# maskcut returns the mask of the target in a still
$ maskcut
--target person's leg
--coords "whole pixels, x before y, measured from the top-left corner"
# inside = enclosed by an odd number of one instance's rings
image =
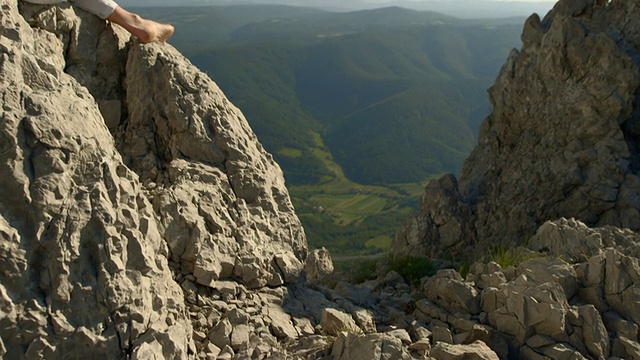
[[[112,0],[71,0],[74,4],[83,9],[103,19],[107,19],[108,16],[111,15],[118,5]]]
[[[142,18],[138,15],[130,12],[117,5],[113,0],[71,0],[78,6],[100,17],[121,26],[138,38],[140,42],[147,43],[159,41],[161,42],[166,40],[174,33],[174,27],[168,24],[164,24]]]
[[[40,4],[45,5],[56,4],[61,3],[67,1],[65,0],[24,0],[27,2],[35,4]]]
[[[118,5],[114,10],[106,19],[123,27],[137,38],[141,43],[160,42],[166,41],[174,33],[174,27],[168,24],[160,23],[142,18],[138,15],[125,10]]]

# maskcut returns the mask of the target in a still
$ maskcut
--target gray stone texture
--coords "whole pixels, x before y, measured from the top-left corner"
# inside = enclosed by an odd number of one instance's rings
[[[479,144],[464,168],[460,183],[450,175],[428,185],[422,211],[393,243],[396,253],[451,255],[486,251],[488,244],[528,241],[527,246],[542,256],[504,269],[496,263],[473,263],[466,278],[448,268],[412,287],[396,271],[357,285],[333,275],[329,253],[320,249],[308,257],[304,233],[292,207],[279,167],[260,145],[240,111],[230,104],[215,84],[168,44],[140,45],[121,29],[67,4],[48,6],[19,4],[14,0],[0,0],[0,174],[0,356],[4,359],[58,358],[205,359],[459,359],[573,359],[640,358],[640,238],[638,234],[638,117],[633,106],[640,71],[632,59],[638,58],[640,6],[629,0],[606,2],[561,0],[543,21],[533,15],[524,26],[522,50],[513,52],[491,92],[495,110],[483,126]]]
[[[561,0],[542,20],[535,13],[526,22],[522,35],[523,48],[511,52],[489,93],[494,111],[482,124],[477,145],[463,165],[459,180],[449,174],[426,185],[419,213],[408,221],[396,237],[392,246],[394,253],[446,258],[477,254],[495,245],[524,244],[545,221],[561,218],[574,218],[590,226],[612,226],[640,230],[640,157],[637,143],[640,138],[640,120],[636,100],[640,83],[640,68],[635,60],[640,52],[640,4],[632,0],[597,1],[591,0],[577,1]]]
[[[140,45],[123,30],[66,3],[53,6],[32,5],[14,0],[0,0],[0,99],[0,259],[0,335],[3,358],[146,358],[155,357],[183,359],[194,354],[193,326],[184,298],[203,301],[197,285],[213,286],[219,278],[230,278],[252,288],[298,281],[307,252],[304,232],[293,210],[280,168],[261,146],[240,111],[227,100],[215,83],[167,44]],[[229,343],[238,351],[248,341],[246,328],[230,334]]]

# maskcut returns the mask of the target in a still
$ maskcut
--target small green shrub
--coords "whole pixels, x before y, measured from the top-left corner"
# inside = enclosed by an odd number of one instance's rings
[[[424,277],[429,276],[433,276],[437,270],[435,266],[431,260],[427,258],[410,256],[404,256],[402,257],[397,257],[389,259],[388,268],[389,271],[393,270],[399,273],[405,280],[413,285],[418,285],[420,280]]]
[[[517,266],[522,263],[528,260],[540,257],[540,254],[532,252],[520,247],[516,248],[512,248],[508,246],[503,245],[494,247],[490,252],[489,260],[498,264],[504,269],[510,266]]]
[[[332,287],[341,281],[347,281],[356,284],[369,280],[375,279],[377,272],[376,273],[378,257],[353,257],[346,259],[334,260],[334,272],[331,277],[334,283],[332,284],[326,284]]]
[[[355,268],[352,274],[352,278],[355,283],[361,283],[370,280],[375,279],[376,275],[376,268],[377,260],[367,260],[359,263]]]
[[[470,270],[472,262],[468,260],[463,260],[460,264],[457,270],[458,272],[462,277],[462,278],[466,278]]]

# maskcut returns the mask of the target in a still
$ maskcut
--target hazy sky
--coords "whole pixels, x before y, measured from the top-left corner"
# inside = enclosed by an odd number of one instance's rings
[[[282,4],[296,6],[311,6],[334,11],[350,11],[368,9],[374,7],[399,6],[417,10],[423,10],[434,11],[461,18],[499,18],[519,16],[526,17],[535,12],[542,16],[552,8],[557,0],[116,0],[124,7],[158,6],[195,5],[217,4],[232,5],[237,3],[260,4]]]

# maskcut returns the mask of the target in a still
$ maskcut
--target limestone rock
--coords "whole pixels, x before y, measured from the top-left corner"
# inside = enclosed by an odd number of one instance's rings
[[[526,276],[522,275],[513,282],[504,286],[497,295],[496,304],[492,305],[495,309],[488,308],[484,309],[488,314],[490,324],[499,331],[512,336],[518,344],[524,344],[527,338],[535,334],[549,336],[561,342],[565,337],[565,323],[568,306],[564,292],[559,284],[552,282],[537,284],[529,282]],[[487,301],[483,305],[487,306]]]
[[[465,166],[460,182],[451,174],[427,185],[420,212],[394,242],[394,252],[451,255],[482,251],[490,244],[526,241],[537,230],[528,245],[550,256],[503,269],[495,263],[473,265],[466,280],[453,270],[441,271],[415,288],[395,273],[358,285],[341,282],[330,290],[321,284],[333,267],[328,252],[319,249],[308,256],[304,234],[290,201],[279,167],[260,145],[240,111],[231,105],[214,83],[167,44],[140,45],[119,28],[66,4],[56,6],[20,5],[14,0],[0,0],[0,73],[2,104],[0,111],[0,352],[1,358],[80,358],[257,359],[320,358],[350,359],[461,358],[639,358],[640,235],[633,231],[638,225],[639,158],[636,151],[640,130],[635,101],[640,71],[632,59],[640,47],[640,32],[634,31],[640,8],[632,1],[561,0],[544,20],[533,15],[524,26],[522,51],[513,51],[491,92],[495,110],[483,126],[478,146]],[[298,280],[304,270],[314,290]]]
[[[386,334],[375,334],[359,335],[352,333],[340,333],[334,343],[331,353],[332,358],[337,360],[360,359],[408,359],[410,355],[405,350],[400,339]]]
[[[307,250],[304,232],[291,204],[280,168],[262,147],[239,110],[227,100],[215,83],[167,44],[140,45],[123,30],[67,3],[56,5],[35,5],[15,0],[0,0],[0,98],[0,169],[0,336],[4,358],[122,358],[147,358],[161,354],[163,358],[190,358],[198,351],[207,349],[205,335],[221,318],[212,309],[215,301],[243,301],[243,291],[212,296],[221,279],[233,278],[251,288],[295,282],[301,274]],[[219,336],[223,357],[242,350],[250,332],[246,329]],[[190,336],[198,333],[199,350]],[[238,306],[230,302],[218,309]]]
[[[636,359],[640,359],[640,344],[636,341],[628,339],[624,337],[620,337],[618,340],[622,347],[622,352],[618,354],[623,358]]]
[[[548,282],[556,283],[561,286],[564,291],[564,297],[569,300],[576,294],[578,287],[577,275],[574,268],[559,258],[551,257],[547,258],[541,258],[529,260],[519,265],[516,270],[519,280],[523,280],[526,284],[540,284]]]
[[[608,358],[610,351],[610,341],[607,330],[597,309],[593,305],[579,306],[579,320],[581,320],[581,333],[583,341],[589,353],[596,358]]]
[[[434,343],[444,343],[451,344],[453,343],[453,339],[451,331],[448,328],[440,326],[434,326],[432,330],[433,340]]]
[[[559,343],[551,345],[541,348],[540,351],[548,358],[562,360],[582,360],[586,358],[574,348],[569,345],[565,343]]]
[[[478,292],[474,287],[467,283],[463,282],[459,274],[452,270],[440,270],[437,274],[426,281],[423,286],[423,291],[429,300],[452,312],[461,311],[473,314],[477,314],[481,311],[480,302],[480,297]]]
[[[208,335],[208,339],[218,348],[223,348],[231,343],[230,336],[234,329],[232,323],[227,319],[223,319],[214,327]]]
[[[640,22],[640,13],[634,1],[624,0],[605,2],[590,0],[561,0],[543,20],[535,14],[528,20],[522,33],[523,47],[510,54],[495,83],[489,91],[493,112],[482,124],[477,145],[465,162],[458,181],[451,174],[426,185],[419,213],[405,224],[394,240],[391,250],[396,254],[419,254],[437,258],[482,253],[496,244],[523,244],[544,222],[561,218],[575,218],[590,226],[610,225],[640,231],[640,184],[637,140],[640,136],[640,118],[636,117],[640,69],[633,58],[640,48],[640,32],[635,30]],[[592,250],[598,241],[591,237],[586,247]]]
[[[275,335],[280,338],[285,339],[295,339],[299,336],[297,332],[291,321],[291,317],[287,314],[278,306],[273,305],[268,308],[268,316],[271,322],[271,328]]]
[[[506,337],[495,329],[487,325],[474,325],[470,331],[466,335],[464,339],[461,343],[464,344],[469,344],[479,340],[486,344],[488,346],[497,354],[500,359],[504,359],[509,358],[509,346],[510,344]]]
[[[335,290],[342,296],[348,299],[356,305],[365,307],[370,308],[373,304],[375,299],[371,291],[366,287],[353,285],[347,282],[341,281],[335,286]]]
[[[315,336],[306,337],[301,339],[292,350],[292,358],[301,359],[317,359],[321,358],[325,353],[325,349],[328,347],[327,338],[316,334]]]
[[[129,52],[125,85],[129,117],[120,127],[119,148],[127,162],[146,184],[152,182],[157,185],[151,193],[151,199],[169,245],[171,260],[181,265],[181,270],[194,274],[198,283],[208,285],[220,278],[233,276],[251,288],[280,285],[299,276],[306,256],[306,242],[303,230],[291,204],[280,168],[258,142],[241,112],[228,101],[214,82],[194,67],[172,47],[156,46],[134,46]],[[145,93],[154,88],[153,102]]]
[[[507,279],[500,265],[494,262],[490,262],[487,264],[476,262],[471,267],[468,275],[467,276],[467,281],[474,281],[476,286],[481,289],[489,287],[498,287],[507,282]]]
[[[305,266],[306,278],[309,283],[313,283],[320,282],[328,276],[335,270],[328,250],[324,248],[320,249],[312,250],[307,257]]]
[[[433,346],[430,353],[431,357],[441,360],[460,360],[464,359],[475,360],[495,360],[499,359],[496,353],[480,340],[467,345],[454,345],[440,342]]]
[[[321,325],[324,331],[329,334],[336,334],[342,331],[353,332],[359,332],[360,330],[351,316],[340,311],[336,309],[324,309],[322,317]]]
[[[407,331],[403,329],[396,329],[386,332],[386,334],[387,334],[397,338],[401,340],[403,344],[410,345],[412,342],[411,337]]]
[[[248,346],[249,340],[250,329],[248,325],[238,325],[234,326],[230,339],[230,344],[232,348],[236,351],[238,351]]]
[[[2,311],[0,336],[6,347],[6,358],[34,357],[118,358],[127,353],[141,355],[150,351],[163,353],[167,359],[188,357],[191,330],[180,288],[173,280],[167,261],[167,248],[151,205],[136,175],[125,164],[90,92],[65,71],[72,67],[64,55],[72,56],[79,47],[64,41],[70,41],[72,28],[78,42],[87,41],[81,34],[96,23],[76,16],[70,6],[54,7],[39,14],[40,19],[60,19],[46,23],[56,27],[56,31],[67,32],[67,37],[59,37],[49,30],[33,29],[18,12],[17,1],[1,0],[0,5],[0,47],[2,54],[0,72],[2,107],[0,111],[1,176],[0,183],[0,231],[1,249],[0,280],[2,291],[11,294],[9,312]],[[95,31],[92,35],[118,37],[101,22],[104,31]],[[114,39],[113,53],[120,51]],[[73,26],[63,19],[75,19]]]
[[[542,250],[569,260],[580,259],[586,257],[590,257],[599,253],[603,246],[601,235],[584,224],[574,219],[561,219],[557,221],[549,221],[545,223],[538,229],[536,235],[530,240],[529,247],[532,249],[538,251]]]
[[[529,249],[548,253],[554,256],[559,256],[568,261],[583,261],[593,256],[601,253],[604,248],[613,247],[625,252],[635,253],[634,249],[640,240],[640,234],[629,230],[608,226],[592,228],[586,226],[583,222],[573,219],[562,218],[554,221],[548,221],[542,225],[528,243]]]
[[[628,339],[639,339],[640,333],[640,327],[636,324],[632,322],[625,319],[618,314],[612,311],[608,311],[602,315],[602,319],[607,330],[615,332],[618,337],[624,337]]]
[[[273,286],[296,280],[301,273],[307,250],[304,232],[291,204],[280,168],[262,147],[240,111],[231,104],[214,82],[168,44],[141,45],[128,42],[128,33],[116,26],[108,25],[94,16],[67,6],[47,7],[23,4],[22,9],[35,25],[46,29],[63,40],[56,49],[38,55],[54,64],[62,63],[56,71],[66,71],[91,93],[111,131],[124,164],[139,176],[158,220],[161,234],[169,246],[170,260],[179,265],[181,271],[195,275],[198,283],[208,285],[220,278],[233,277],[252,287]],[[277,266],[279,260],[284,269]]]
[[[605,266],[604,291],[604,297],[613,310],[629,318],[636,324],[640,324],[640,309],[637,305],[640,301],[640,259],[624,255],[613,249],[607,249],[605,252]]]
[[[414,320],[411,325],[410,330],[410,335],[412,339],[412,340],[416,341],[427,340],[427,342],[432,335],[432,333],[428,329],[421,325],[416,321]]]

